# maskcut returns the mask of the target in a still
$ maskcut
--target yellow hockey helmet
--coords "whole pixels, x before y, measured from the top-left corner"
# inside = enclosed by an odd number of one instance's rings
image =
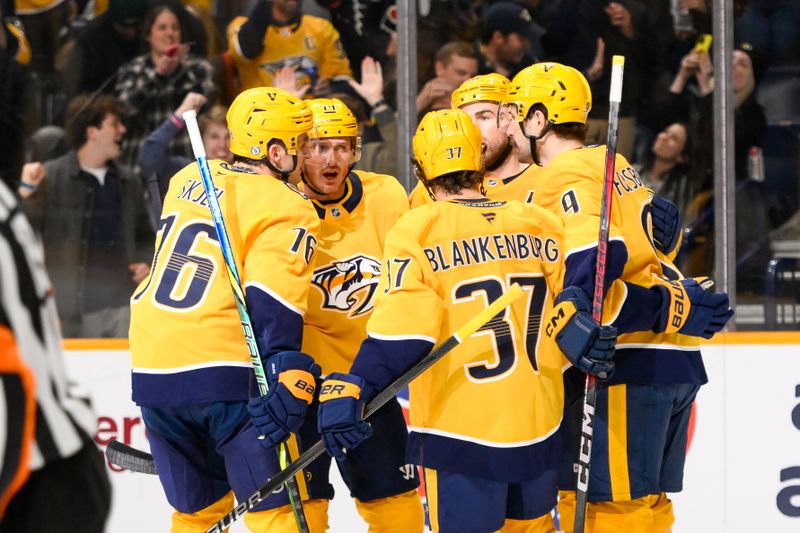
[[[452,93],[451,102],[452,108],[459,108],[465,105],[476,102],[494,102],[502,104],[505,100],[507,95],[510,82],[506,77],[498,73],[491,73],[473,77],[463,83]]]
[[[314,128],[310,135],[311,140],[308,144],[309,149],[308,153],[312,157],[320,152],[319,139],[334,138],[350,138],[352,142],[351,164],[355,163],[360,159],[361,151],[361,139],[359,135],[357,119],[350,109],[339,98],[318,98],[307,101],[313,115]]]
[[[413,148],[415,160],[424,174],[423,178],[428,181],[453,172],[462,171],[477,171],[483,169],[483,153],[481,132],[473,122],[467,113],[459,109],[446,109],[427,113],[420,122],[413,138]]]
[[[317,138],[348,137],[358,137],[358,126],[356,118],[350,109],[339,98],[316,98],[308,101],[308,105],[311,107],[315,131],[311,136]]]
[[[297,156],[301,135],[310,133],[313,125],[311,108],[303,101],[285,90],[269,87],[258,87],[244,91],[237,96],[229,108],[227,115],[227,121],[231,136],[230,150],[233,154],[257,160],[266,157],[268,143],[275,138],[282,141],[290,155]]]
[[[506,102],[517,107],[517,121],[522,122],[526,117],[531,107],[538,103],[547,107],[548,118],[553,124],[578,123],[585,124],[592,104],[591,90],[586,79],[577,69],[557,63],[546,62],[532,65],[519,72],[511,82]]]

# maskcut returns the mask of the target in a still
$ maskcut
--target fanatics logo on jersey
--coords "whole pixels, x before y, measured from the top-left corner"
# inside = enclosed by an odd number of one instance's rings
[[[379,260],[364,254],[358,254],[342,260],[334,262],[317,269],[312,276],[312,285],[320,289],[325,297],[321,308],[345,312],[352,318],[362,315],[371,311],[374,305],[373,297],[380,278],[381,264]]]
[[[341,217],[341,210],[337,207],[335,207],[331,209],[331,214],[332,216],[338,218],[340,215]]]
[[[487,181],[487,185],[491,187],[492,187],[496,186],[498,182],[497,181],[496,179],[492,178]]]

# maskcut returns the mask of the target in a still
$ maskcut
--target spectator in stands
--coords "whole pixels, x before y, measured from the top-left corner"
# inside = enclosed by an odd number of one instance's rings
[[[24,118],[27,78],[24,67],[30,60],[30,49],[26,39],[20,28],[10,23],[5,23],[3,17],[4,11],[0,5],[0,180],[10,186],[18,177],[22,166],[25,131]]]
[[[126,124],[128,132],[123,143],[122,164],[131,168],[137,161],[139,151],[147,136],[169,118],[189,92],[200,93],[212,102],[217,94],[213,81],[213,70],[209,62],[190,53],[190,45],[181,38],[184,34],[178,14],[179,9],[171,4],[162,4],[150,9],[145,19],[143,33],[149,45],[149,51],[126,64],[119,71],[114,92],[128,113]],[[193,157],[188,136],[179,136],[170,146],[171,154]]]
[[[476,52],[470,44],[458,41],[454,41],[443,45],[437,52],[434,65],[435,77],[425,83],[420,90],[416,99],[417,112],[421,115],[429,111],[450,108],[452,92],[464,82],[477,74],[478,70],[478,58]]]
[[[737,180],[748,179],[748,153],[751,147],[761,147],[766,130],[766,118],[763,110],[756,100],[755,89],[766,68],[765,58],[748,43],[741,43],[732,51],[735,131],[735,156]],[[713,67],[710,54],[693,50],[682,59],[681,66],[672,83],[670,90],[674,96],[673,101],[665,110],[666,120],[679,120],[687,122],[695,139],[713,139],[712,100],[711,94],[714,88]],[[713,162],[712,143],[696,143],[692,159],[710,169]]]
[[[112,80],[122,65],[132,60],[138,55],[140,46],[140,27],[147,8],[147,0],[110,0],[108,8],[104,13],[90,21],[76,36],[72,49],[69,53],[67,65],[64,73],[65,89],[69,97],[84,92],[92,92],[99,89],[110,94],[114,87]]]
[[[798,54],[798,41],[800,37],[800,2],[796,0],[747,0],[743,12],[735,19],[735,35],[738,40],[749,42],[757,49],[769,55],[773,64],[781,64],[797,62],[800,58]]]
[[[261,86],[274,86],[274,74],[286,64],[294,68],[299,86],[310,85],[310,95],[317,97],[329,94],[332,81],[346,82],[352,75],[349,62],[341,44],[339,34],[330,22],[324,19],[302,13],[300,0],[275,0],[271,2],[259,0],[247,17],[238,17],[231,22],[228,28],[229,47],[234,56],[240,79],[240,90]]]
[[[126,129],[121,120],[122,108],[111,96],[102,95],[92,101],[89,96],[80,96],[71,102],[68,109],[68,136],[72,150],[65,155],[42,165],[38,163],[25,165],[19,188],[34,227],[40,234],[45,247],[47,268],[51,274],[64,333],[66,337],[126,337],[130,313],[128,301],[133,289],[149,272],[153,233],[147,217],[141,184],[114,161],[120,156],[120,144]]]
[[[14,0],[15,11],[23,26],[28,39],[31,44],[31,68],[40,82],[51,90],[55,90],[55,57],[60,44],[59,40],[61,31],[68,23],[70,15],[71,0]]]
[[[657,59],[656,41],[651,37],[655,33],[647,16],[647,10],[644,5],[636,0],[624,0],[624,2],[597,3],[586,6],[583,29],[592,36],[591,43],[597,43],[595,60],[586,72],[593,98],[592,106],[587,123],[586,144],[605,144],[608,126],[608,104],[612,59],[613,55],[625,55],[625,74],[619,116],[617,151],[631,160],[635,141],[638,109],[648,86],[650,67]]]
[[[741,43],[734,49],[732,58],[733,70],[736,196],[737,213],[736,222],[737,292],[744,296],[761,294],[766,267],[771,255],[769,234],[770,226],[765,195],[761,183],[750,179],[748,159],[751,147],[761,148],[766,130],[766,120],[763,110],[755,99],[755,88],[766,67],[766,63],[758,51],[747,43]],[[712,92],[714,88],[713,69],[709,54],[694,50],[683,58],[680,69],[670,87],[675,97],[668,111],[672,117],[688,121],[690,135],[697,139],[709,139],[709,142],[695,143],[691,164],[710,177],[713,166],[713,149]],[[695,274],[713,265],[713,225],[714,221],[713,200],[713,184],[709,178],[702,186],[702,190],[686,209],[684,220],[691,230],[685,245],[690,252],[690,263],[686,265],[687,274]],[[694,81],[697,85],[690,85],[688,81]]]
[[[355,115],[358,122],[360,133],[364,143],[362,147],[361,158],[356,164],[357,169],[396,176],[398,172],[397,153],[397,125],[394,112],[389,106],[384,98],[384,83],[381,64],[373,58],[367,56],[362,60],[360,82],[350,81],[351,87],[369,107],[369,114],[365,109],[363,103],[356,98],[343,94],[337,95]],[[381,138],[371,140],[363,131],[366,125],[371,122],[375,123]]]
[[[652,145],[651,153],[643,166],[638,169],[640,175],[646,185],[652,189],[658,195],[675,203],[681,213],[685,213],[690,202],[700,190],[699,183],[689,171],[689,155],[691,151],[691,144],[686,125],[677,121],[663,129],[656,137]]]
[[[168,145],[179,135],[189,135],[184,131],[185,123],[181,117],[185,111],[193,110],[199,113],[207,99],[200,93],[188,93],[181,104],[170,117],[148,136],[141,149],[138,160],[141,171],[147,181],[153,175],[158,185],[158,196],[161,200],[167,192],[170,178],[194,159],[189,157],[169,154]],[[208,159],[220,159],[229,163],[233,163],[233,156],[230,150],[230,134],[227,127],[226,116],[227,108],[216,104],[206,113],[199,115],[199,124]],[[160,214],[160,203],[156,211]],[[156,192],[151,190],[151,197]]]
[[[317,0],[318,4],[327,9],[330,13],[332,23],[339,33],[344,50],[351,66],[360,65],[363,59],[368,56],[378,60],[384,67],[388,58],[385,53],[392,34],[397,30],[397,8],[394,0],[373,0],[366,2],[355,0]]]
[[[533,63],[541,56],[541,48],[540,37],[544,34],[544,30],[533,22],[529,11],[517,4],[509,2],[498,2],[488,7],[481,16],[480,42],[478,46],[480,53],[480,65],[477,73],[482,74],[497,72],[511,79],[518,72]]]

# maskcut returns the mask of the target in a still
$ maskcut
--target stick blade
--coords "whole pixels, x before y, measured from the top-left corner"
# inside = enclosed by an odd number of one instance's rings
[[[107,460],[115,465],[131,471],[146,474],[157,475],[157,471],[155,463],[151,454],[135,449],[117,440],[113,440],[108,443],[105,453]]]

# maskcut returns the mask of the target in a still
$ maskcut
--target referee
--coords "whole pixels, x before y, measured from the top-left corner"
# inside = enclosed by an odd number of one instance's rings
[[[44,267],[43,250],[28,221],[20,211],[16,196],[0,181],[0,319],[0,356],[4,362],[16,360],[16,370],[9,365],[0,366],[0,500],[11,498],[4,512],[0,509],[0,533],[79,532],[102,533],[110,506],[110,485],[104,464],[92,439],[96,420],[86,400],[70,395],[61,346],[61,337],[52,288]],[[29,368],[35,376],[35,407],[25,399],[25,367]],[[34,428],[25,439],[25,420],[34,422]],[[31,472],[22,486],[18,487],[28,468]]]

